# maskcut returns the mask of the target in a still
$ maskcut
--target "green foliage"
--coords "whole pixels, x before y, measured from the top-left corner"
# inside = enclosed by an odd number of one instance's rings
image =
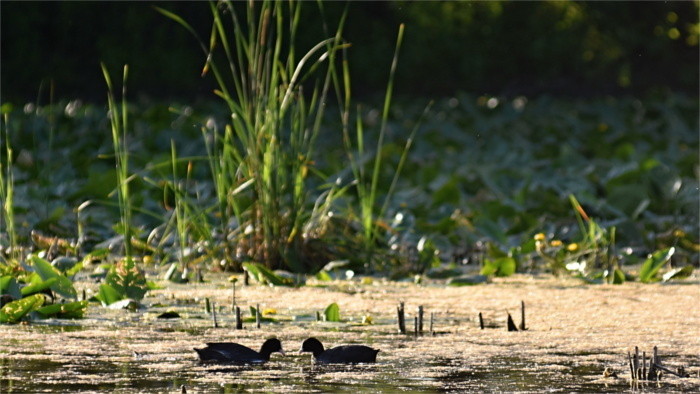
[[[45,283],[51,281],[49,288],[55,292],[65,298],[72,299],[77,299],[77,293],[70,279],[61,273],[49,263],[45,260],[36,256],[31,256],[32,267],[33,267],[36,273]]]
[[[272,286],[291,286],[293,282],[276,274],[261,264],[257,263],[247,262],[249,263],[242,263],[242,268],[252,277],[258,282],[262,284],[268,284]]]
[[[332,303],[328,305],[324,311],[324,321],[331,322],[340,322],[341,320],[340,315],[340,311],[339,307],[336,303]]]
[[[42,294],[35,294],[27,297],[7,303],[0,310],[0,323],[17,323],[27,314],[41,307],[45,301],[45,296]]]
[[[78,319],[83,318],[88,306],[88,300],[83,301],[78,301],[67,303],[47,305],[36,309],[36,311],[41,317],[46,318],[52,317],[64,319]]]
[[[657,276],[660,269],[667,263],[668,263],[675,252],[675,247],[657,251],[648,257],[642,265],[640,269],[640,274],[639,278],[641,282],[646,283],[654,282],[660,280]]]
[[[105,283],[101,284],[99,292],[96,297],[104,306],[108,306],[118,301],[129,299],[140,301],[149,289],[149,285],[142,271],[136,265],[133,259],[124,258],[111,267],[106,277]]]
[[[481,270],[480,274],[489,276],[492,275],[499,277],[506,277],[511,275],[516,272],[517,264],[514,258],[510,257],[502,257],[494,260],[488,259],[484,260],[484,265]]]

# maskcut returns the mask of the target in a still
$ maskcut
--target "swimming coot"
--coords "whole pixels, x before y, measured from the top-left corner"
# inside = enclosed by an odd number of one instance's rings
[[[377,353],[381,350],[362,345],[344,345],[335,347],[324,351],[324,347],[318,339],[314,338],[308,338],[303,343],[300,352],[309,352],[313,353],[314,358],[317,363],[329,364],[330,363],[371,363],[376,362]]]
[[[280,340],[272,338],[265,341],[262,346],[259,353],[245,346],[235,343],[226,342],[224,343],[207,343],[207,348],[197,349],[193,349],[198,353],[201,362],[212,362],[235,363],[245,364],[254,363],[263,363],[269,361],[271,353],[278,352],[284,355]]]

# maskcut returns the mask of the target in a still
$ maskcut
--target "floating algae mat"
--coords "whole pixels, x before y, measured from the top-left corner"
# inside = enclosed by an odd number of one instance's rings
[[[207,392],[261,391],[269,392],[389,391],[430,392],[496,391],[519,392],[563,391],[592,392],[628,391],[631,387],[627,353],[637,346],[649,356],[656,345],[665,367],[675,371],[681,366],[689,377],[681,378],[666,373],[659,382],[636,382],[643,391],[700,391],[700,314],[695,306],[698,299],[698,284],[638,284],[583,286],[573,281],[515,276],[476,287],[449,287],[439,284],[418,285],[385,281],[327,282],[323,285],[297,288],[253,286],[237,288],[237,302],[248,319],[241,330],[235,330],[230,287],[223,277],[204,284],[170,285],[165,289],[150,292],[144,301],[148,309],[138,311],[114,310],[91,305],[84,320],[47,320],[0,326],[0,392],[78,391],[155,392]],[[266,337],[278,336],[287,355],[273,354],[270,362],[261,366],[200,365],[193,349],[207,342],[237,342],[258,350]],[[309,353],[297,354],[302,341],[313,335],[329,347],[344,343],[361,343],[380,349],[376,364],[313,366]],[[519,324],[521,299],[528,306],[526,331],[508,332],[505,327],[508,312]],[[413,323],[419,305],[427,316],[433,315],[433,336],[426,318],[423,335],[414,336]],[[341,322],[315,321],[332,301],[339,306]],[[398,334],[396,310],[401,301],[405,306],[407,334]],[[249,306],[259,306],[264,315],[260,329],[250,318]],[[209,298],[217,311],[217,328],[213,327],[212,315],[204,312],[204,299]],[[486,329],[479,329],[479,311],[486,322]],[[172,312],[169,319],[157,318],[165,312]]]

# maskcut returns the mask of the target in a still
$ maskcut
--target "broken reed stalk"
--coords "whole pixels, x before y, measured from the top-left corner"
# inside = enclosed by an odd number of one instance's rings
[[[525,331],[526,330],[525,315],[525,305],[524,301],[521,301],[521,322],[519,328],[521,331]]]
[[[480,311],[478,315],[479,321],[479,325],[481,330],[485,329],[484,328],[484,322],[483,317],[481,312]]]
[[[256,317],[255,315],[256,323],[256,328],[260,329],[261,327],[261,314],[259,304],[256,304]]]
[[[511,332],[514,331],[518,331],[518,329],[515,324],[509,312],[507,312],[508,315],[507,320],[507,331]]]
[[[628,350],[628,358],[631,376],[631,380],[634,381],[636,380],[635,373],[634,365],[633,364],[633,360],[630,352]]]
[[[211,308],[213,320],[214,328],[218,328],[218,325],[216,313],[216,306],[214,302],[211,303]]]
[[[659,381],[659,371],[656,366],[661,364],[660,359],[658,355],[658,350],[657,346],[654,346],[653,353],[651,357],[649,369],[647,377],[647,380],[654,380]]]
[[[424,323],[423,325],[424,319],[424,309],[422,305],[418,307],[417,311],[418,325],[418,334],[422,336],[423,335],[423,331]]]
[[[435,335],[434,330],[434,312],[431,312],[430,315],[430,320],[429,327],[430,335],[433,336]]]
[[[404,303],[402,302],[401,301],[397,307],[398,329],[400,334],[406,334],[405,315]]]
[[[316,311],[316,321],[322,321],[320,312],[318,311]]]
[[[207,314],[211,314],[211,307],[210,300],[209,298],[205,298],[205,313]]]
[[[236,329],[239,330],[243,328],[243,324],[241,316],[241,310],[239,306],[236,306],[235,309],[235,319]]]
[[[235,311],[236,303],[236,283],[235,279],[232,283],[232,311]]]
[[[414,335],[417,339],[418,335],[418,327],[419,323],[418,320],[419,320],[418,316],[414,316]]]
[[[639,350],[637,346],[635,346],[635,352],[633,357],[634,367],[634,380],[638,380],[640,376],[639,363]]]
[[[642,354],[642,372],[641,374],[642,378],[647,379],[648,381],[647,368],[647,361],[646,354],[645,350]]]

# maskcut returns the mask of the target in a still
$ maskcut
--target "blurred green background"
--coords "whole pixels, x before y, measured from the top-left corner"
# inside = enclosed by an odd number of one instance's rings
[[[397,94],[445,97],[461,91],[476,94],[596,96],[604,95],[641,94],[659,90],[679,91],[696,95],[698,91],[698,34],[699,1],[657,2],[582,2],[560,1],[522,2],[398,2],[350,2],[345,38],[353,44],[350,53],[353,87],[355,95],[367,96],[384,90],[398,26],[405,22],[407,31],[397,74]],[[4,2],[0,5],[2,36],[1,95],[4,102],[48,101],[50,87],[53,83],[54,98],[78,98],[103,102],[106,90],[99,65],[102,60],[114,71],[126,63],[130,66],[129,96],[168,100],[189,100],[212,97],[213,80],[199,77],[205,56],[195,39],[184,29],[155,11],[153,5],[170,10],[185,18],[206,42],[211,28],[211,14],[207,2]],[[301,26],[301,50],[328,36],[323,29],[323,19],[327,22],[329,31],[333,31],[347,3],[341,2],[324,2],[324,17],[315,2],[309,2],[304,9]]]

